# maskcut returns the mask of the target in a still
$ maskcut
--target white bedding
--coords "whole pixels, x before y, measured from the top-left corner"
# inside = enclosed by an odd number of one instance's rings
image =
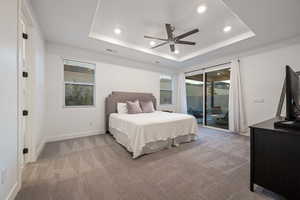
[[[193,116],[185,114],[163,112],[159,111],[156,111],[152,113],[128,114],[123,114],[111,113],[109,121],[109,127],[116,129],[121,132],[126,133],[130,141],[130,145],[133,152],[133,158],[135,158],[142,154],[142,150],[144,146],[148,143],[161,140],[173,139],[179,136],[187,135],[192,134],[197,135],[198,131],[196,119]]]

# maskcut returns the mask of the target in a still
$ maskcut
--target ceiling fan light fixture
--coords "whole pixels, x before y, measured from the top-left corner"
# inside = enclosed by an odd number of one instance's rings
[[[207,7],[205,5],[201,5],[197,7],[197,12],[200,14],[204,13],[207,9]]]
[[[232,28],[231,26],[225,26],[223,30],[225,33],[230,32]]]
[[[179,54],[180,53],[179,50],[176,49],[174,52],[175,54]]]
[[[115,28],[114,31],[115,34],[120,35],[122,31],[121,30],[120,28]]]
[[[172,53],[179,54],[179,52],[178,50],[176,51],[175,45],[179,44],[184,45],[196,45],[196,42],[187,41],[183,40],[182,39],[187,37],[191,35],[199,32],[199,29],[197,28],[179,35],[177,36],[174,35],[174,33],[175,27],[170,24],[165,24],[165,26],[168,38],[167,36],[166,40],[165,38],[160,38],[152,36],[149,36],[145,35],[144,38],[149,39],[153,39],[150,41],[151,49],[154,49],[168,44]],[[155,40],[157,40],[161,41],[159,44],[158,43],[157,45]]]

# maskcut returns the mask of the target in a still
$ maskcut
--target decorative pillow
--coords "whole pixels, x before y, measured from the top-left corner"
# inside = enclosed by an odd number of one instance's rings
[[[125,103],[117,103],[117,112],[120,114],[127,114],[128,113],[127,104]]]
[[[135,102],[128,101],[126,102],[128,111],[128,114],[133,114],[142,113],[142,109],[141,108],[138,100],[133,101]]]
[[[152,101],[142,101],[140,102],[143,113],[150,113],[155,111],[154,106]]]

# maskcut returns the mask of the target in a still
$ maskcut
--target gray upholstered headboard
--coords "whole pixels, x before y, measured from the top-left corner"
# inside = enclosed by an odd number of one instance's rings
[[[142,93],[122,92],[118,92],[114,91],[106,98],[105,103],[105,117],[106,123],[105,121],[106,127],[106,131],[108,131],[109,127],[108,128],[109,122],[109,115],[112,113],[116,113],[117,111],[117,103],[119,102],[124,103],[127,101],[133,101],[137,99],[141,101],[152,101],[155,109],[157,108],[157,104],[156,99],[151,93]]]

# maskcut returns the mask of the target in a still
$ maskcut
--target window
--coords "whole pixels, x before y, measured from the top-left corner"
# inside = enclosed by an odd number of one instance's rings
[[[173,84],[172,77],[170,76],[166,76],[164,75],[160,77],[160,105],[165,105],[172,104],[173,96]]]
[[[65,96],[65,106],[93,106],[95,101],[94,102],[95,78],[95,64],[81,62],[70,60],[64,59],[64,80]]]

